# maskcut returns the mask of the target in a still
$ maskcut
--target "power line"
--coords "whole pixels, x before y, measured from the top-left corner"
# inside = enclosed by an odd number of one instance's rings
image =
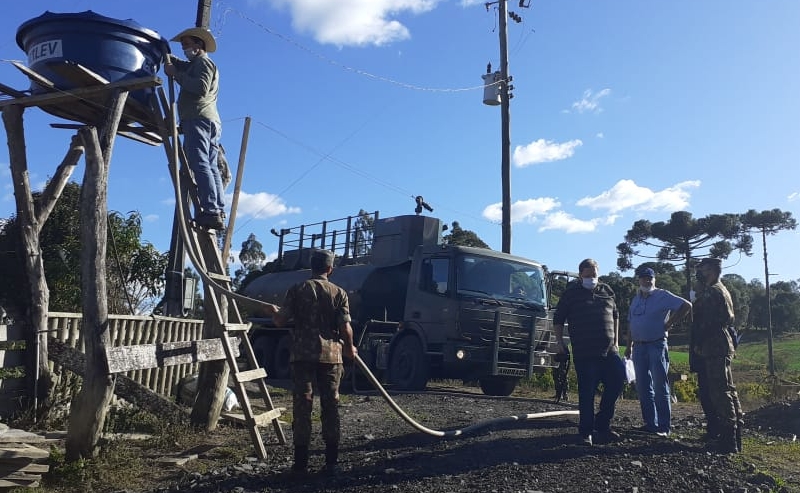
[[[262,23],[250,17],[238,10],[232,7],[226,6],[225,14],[222,15],[223,19],[228,12],[234,13],[246,21],[256,26],[268,34],[278,38],[315,58],[349,72],[371,79],[392,84],[408,89],[427,92],[450,93],[480,90],[484,89],[485,85],[481,85],[459,88],[439,88],[425,87],[400,81],[371,73],[367,71],[350,66],[332,59],[312,49],[285,35],[275,31],[266,26]],[[498,84],[501,82],[496,82],[490,85]]]

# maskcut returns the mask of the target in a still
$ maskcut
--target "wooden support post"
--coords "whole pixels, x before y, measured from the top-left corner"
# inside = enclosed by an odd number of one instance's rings
[[[49,385],[39,386],[40,376],[48,375],[46,333],[42,332],[47,326],[47,315],[49,304],[49,291],[46,284],[44,267],[39,240],[40,224],[36,213],[31,191],[28,172],[23,117],[24,107],[11,105],[3,108],[3,119],[8,139],[10,165],[16,202],[18,223],[20,227],[21,245],[21,257],[24,271],[29,281],[29,304],[25,313],[21,314],[28,331],[26,341],[30,344],[28,368],[34,369],[26,377],[33,402],[34,408],[38,408],[39,394],[47,395]]]
[[[191,414],[191,423],[197,426],[203,426],[208,430],[215,430],[221,413],[227,388],[229,372],[228,364],[225,360],[201,363],[198,384],[199,393]],[[203,339],[209,339],[226,337],[224,325],[228,319],[228,300],[226,296],[217,294],[204,282],[204,328]],[[206,266],[206,271],[224,274],[224,270],[220,264],[219,257],[219,252],[216,241],[216,234],[206,231],[197,233],[198,240]]]
[[[82,187],[81,210],[81,238],[83,245],[81,261],[81,278],[84,340],[86,359],[86,370],[81,390],[73,402],[70,414],[69,431],[65,445],[67,461],[72,461],[95,456],[98,450],[97,446],[114,389],[115,376],[109,372],[106,349],[110,345],[105,264],[108,226],[107,195],[108,168],[114,139],[128,94],[127,91],[119,91],[114,95],[103,126],[103,147],[94,127],[85,127],[78,131],[86,150],[86,168]]]

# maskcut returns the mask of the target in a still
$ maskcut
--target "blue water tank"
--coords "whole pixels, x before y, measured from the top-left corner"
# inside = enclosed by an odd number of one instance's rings
[[[17,44],[27,53],[28,67],[53,82],[59,90],[76,89],[79,85],[63,76],[52,67],[64,62],[78,63],[111,82],[133,78],[156,75],[165,56],[169,51],[169,44],[166,38],[132,20],[121,20],[107,17],[88,11],[77,13],[54,13],[47,11],[41,16],[28,20],[19,27],[16,34]],[[131,97],[146,105],[153,90],[149,88],[132,92]],[[49,91],[32,82],[31,90],[35,95]]]

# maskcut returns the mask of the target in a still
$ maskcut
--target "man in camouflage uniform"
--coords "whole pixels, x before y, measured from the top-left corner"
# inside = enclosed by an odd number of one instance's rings
[[[740,437],[742,412],[736,388],[732,380],[731,361],[734,355],[734,343],[728,330],[734,321],[734,312],[730,294],[720,280],[721,270],[721,259],[705,258],[697,265],[696,276],[699,283],[697,297],[694,304],[690,347],[691,345],[690,362],[691,370],[697,372],[699,397],[707,420],[707,437],[716,441],[715,446],[721,453],[734,453],[741,450]]]
[[[343,373],[343,356],[352,360],[357,353],[353,340],[347,292],[327,280],[333,269],[334,253],[324,250],[315,250],[311,257],[311,278],[293,286],[288,290],[281,308],[271,304],[274,324],[281,326],[291,319],[295,320],[292,332],[291,361],[293,388],[293,413],[294,473],[303,474],[307,471],[312,426],[313,388],[317,388],[320,394],[322,434],[326,447],[324,472],[330,474],[338,472],[338,449],[340,438],[340,422],[338,406],[340,381]]]

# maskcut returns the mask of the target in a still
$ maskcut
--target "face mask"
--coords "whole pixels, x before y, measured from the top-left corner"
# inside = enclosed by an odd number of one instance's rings
[[[185,49],[183,50],[184,54],[188,60],[191,60],[195,58],[199,53],[199,49],[195,48],[190,48],[192,49]]]
[[[597,286],[598,282],[598,278],[582,278],[582,284],[584,288],[589,289],[593,289]]]
[[[641,292],[646,294],[652,292],[653,288],[652,286],[640,286],[639,289]]]

